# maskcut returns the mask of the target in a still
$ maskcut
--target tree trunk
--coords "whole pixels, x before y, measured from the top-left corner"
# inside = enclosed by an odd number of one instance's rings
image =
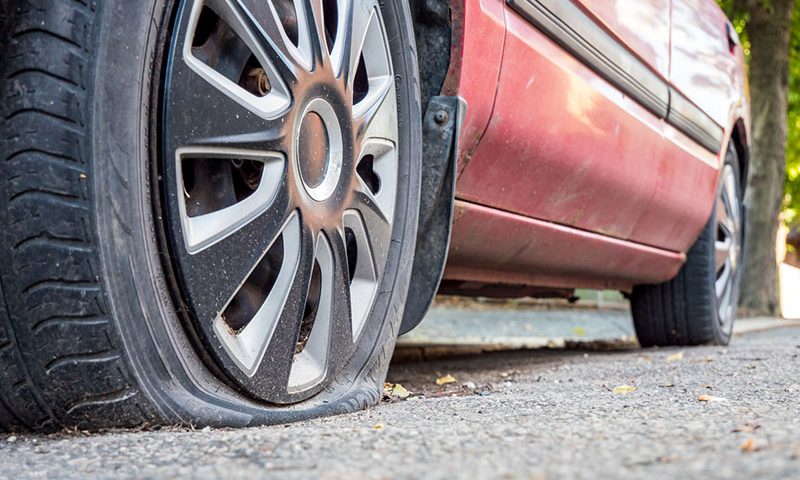
[[[783,195],[786,154],[790,31],[795,0],[748,0],[746,4],[750,19],[746,28],[751,42],[750,77],[752,121],[752,149],[750,158],[748,188],[745,203],[747,207],[747,217],[743,280],[740,306],[753,314],[775,315],[780,313],[778,267],[776,257],[776,241]]]

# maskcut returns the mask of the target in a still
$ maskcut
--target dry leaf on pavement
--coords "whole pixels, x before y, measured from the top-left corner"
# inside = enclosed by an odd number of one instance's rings
[[[754,437],[750,437],[744,441],[739,447],[742,452],[753,452],[757,451],[761,449],[761,447],[758,443]]]
[[[450,374],[440,377],[435,380],[435,384],[438,386],[447,385],[445,384],[455,383],[457,380],[451,375]]]
[[[710,356],[706,356],[706,357],[695,359],[692,360],[691,363],[695,364],[710,363],[714,361],[714,357]]]
[[[666,362],[674,362],[683,360],[684,356],[684,351],[680,351],[678,352],[673,354],[666,357]]]
[[[637,390],[637,387],[628,385],[621,385],[616,387],[611,391],[615,394],[628,395],[626,394],[631,393]]]
[[[407,399],[412,394],[407,389],[400,384],[393,384],[388,382],[384,384],[384,389],[383,393],[384,399],[388,400],[395,399]]]
[[[733,432],[752,433],[754,432],[761,427],[760,425],[756,423],[746,422],[745,424],[734,429]]]
[[[392,393],[393,396],[401,399],[405,399],[409,397],[410,396],[410,392],[404,387],[400,384],[399,383],[393,386]]]
[[[697,400],[701,402],[722,402],[726,401],[726,399],[721,397],[718,397],[706,394],[703,394],[699,396],[698,395]]]

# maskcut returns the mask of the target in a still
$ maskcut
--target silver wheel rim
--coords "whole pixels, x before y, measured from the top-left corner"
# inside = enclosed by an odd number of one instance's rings
[[[371,313],[388,260],[398,185],[398,113],[389,43],[377,0],[199,0],[182,4],[168,66],[164,108],[164,140],[165,176],[172,262],[195,327],[220,368],[246,392],[269,402],[288,403],[305,399],[322,389],[355,351]],[[240,78],[232,66],[233,59],[244,59]],[[287,7],[296,15],[286,23]]]
[[[735,315],[736,307],[736,286],[739,264],[741,241],[741,206],[737,178],[732,165],[725,164],[722,174],[720,190],[717,201],[716,210],[715,266],[715,293],[718,319],[723,332],[730,332]]]

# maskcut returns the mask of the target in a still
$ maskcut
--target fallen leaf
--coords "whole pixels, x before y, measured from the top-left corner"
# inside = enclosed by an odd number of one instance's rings
[[[760,450],[761,447],[757,444],[755,437],[750,437],[744,441],[739,447],[742,452],[754,452]]]
[[[450,374],[440,377],[435,380],[435,384],[438,386],[447,385],[445,384],[455,383],[457,380],[451,375]]]
[[[705,356],[707,357],[692,360],[691,363],[695,364],[710,363],[714,361],[714,358],[711,356]]]
[[[747,422],[747,423],[734,429],[733,432],[752,433],[754,432],[761,427],[760,424]]]
[[[683,360],[684,356],[684,351],[680,351],[666,357],[666,362],[674,362]]]
[[[703,394],[699,396],[698,395],[697,400],[701,402],[722,402],[726,401],[726,399],[721,397],[718,397],[706,394]]]
[[[579,337],[583,337],[586,335],[586,331],[584,327],[578,326],[573,329],[574,334]]]
[[[410,396],[410,392],[404,387],[400,384],[399,383],[395,385],[394,386],[392,390],[392,396],[402,399],[406,399]]]
[[[616,387],[612,390],[613,394],[617,394],[626,395],[633,392],[637,390],[637,387],[628,385],[621,385]]]
[[[400,399],[404,400],[409,398],[411,394],[407,389],[400,384],[394,384],[386,382],[384,386],[383,394],[384,400]]]

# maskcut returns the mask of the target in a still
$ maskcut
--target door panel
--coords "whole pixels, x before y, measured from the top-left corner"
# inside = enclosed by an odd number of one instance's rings
[[[664,78],[668,78],[670,61],[670,0],[578,0],[579,4],[610,32],[624,43],[652,68]]]
[[[686,251],[709,215],[716,177],[716,156],[698,145],[573,57],[512,10],[506,9],[506,41],[492,121],[459,180],[457,195],[462,199],[535,218],[675,251]]]
[[[731,123],[732,99],[738,98],[743,88],[738,82],[743,76],[738,74],[737,50],[732,53],[730,48],[726,29],[727,19],[714,0],[673,0],[672,21],[672,60],[670,78],[671,83],[718,124],[726,127]]]

